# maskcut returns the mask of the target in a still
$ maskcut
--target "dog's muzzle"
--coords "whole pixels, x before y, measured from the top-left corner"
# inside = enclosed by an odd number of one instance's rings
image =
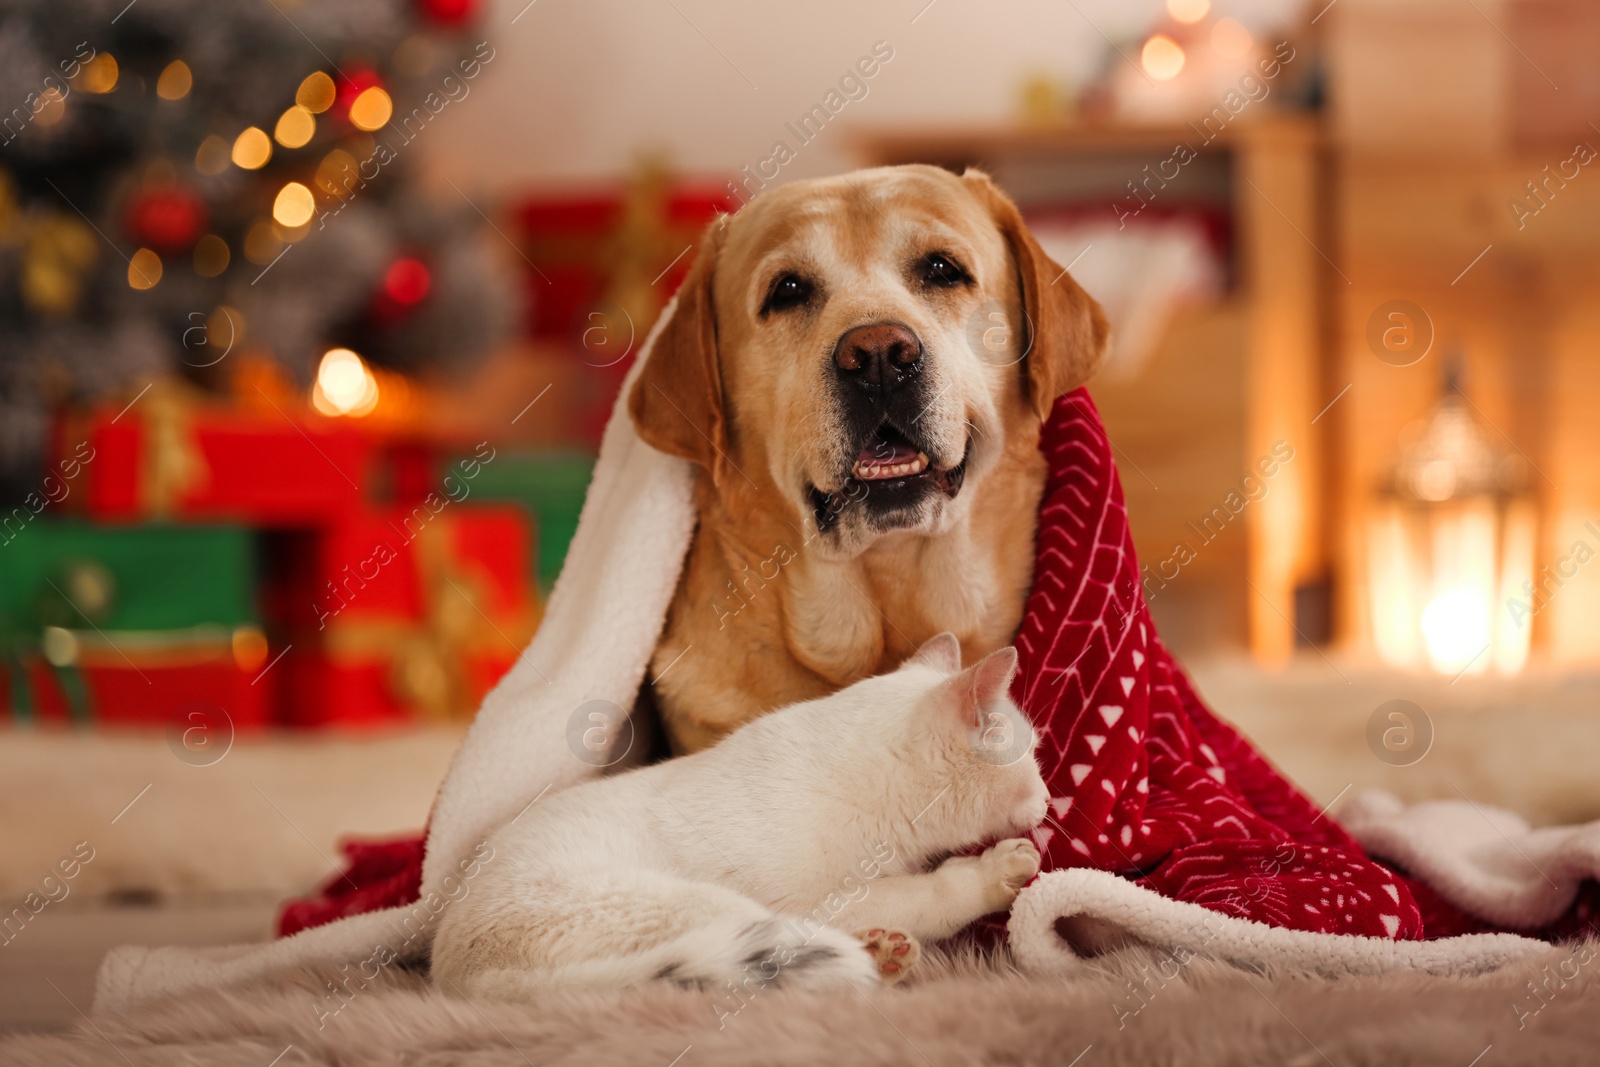
[[[934,401],[924,370],[927,355],[917,334],[904,324],[883,322],[855,327],[842,334],[833,351],[837,398],[847,446],[856,455],[838,490],[828,492],[813,486],[810,491],[818,528],[825,532],[833,527],[847,507],[860,506],[877,525],[887,527],[910,524],[921,503],[938,492],[953,498],[963,485],[968,447],[960,457],[940,457],[920,425]]]

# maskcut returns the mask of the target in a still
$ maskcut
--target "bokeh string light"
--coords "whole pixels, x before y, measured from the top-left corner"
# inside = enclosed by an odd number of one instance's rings
[[[217,234],[211,233],[203,236],[196,244],[193,255],[195,271],[199,276],[210,278],[219,276],[225,271],[231,260],[231,252],[226,241]]]
[[[392,115],[393,110],[391,98],[381,87],[373,86],[362,91],[352,103],[349,114],[350,122],[357,128],[368,132],[378,130],[388,123]]]
[[[1230,59],[1240,59],[1249,53],[1254,44],[1252,36],[1243,25],[1232,19],[1225,18],[1218,21],[1212,29],[1211,38],[1213,47],[1223,56]]]
[[[163,272],[163,265],[160,256],[149,248],[140,248],[130,257],[127,273],[128,286],[136,290],[146,290],[154,288],[160,282]]]
[[[163,100],[174,101],[182,99],[188,95],[192,88],[193,82],[192,73],[188,65],[183,60],[179,59],[171,62],[163,69],[158,79],[156,88],[157,94]]]
[[[1173,79],[1182,70],[1185,63],[1185,54],[1180,45],[1172,38],[1164,34],[1157,34],[1146,40],[1141,53],[1141,63],[1146,73],[1158,82]]]
[[[360,416],[368,414],[376,408],[379,400],[379,391],[376,379],[359,355],[347,348],[334,348],[325,353],[320,362],[312,395],[312,406],[321,413],[330,416]]]
[[[315,210],[315,199],[309,188],[298,182],[289,182],[280,191],[275,199],[273,209],[273,217],[280,225],[291,228],[296,228],[306,225],[313,217]]]
[[[270,160],[272,153],[272,144],[266,133],[258,127],[251,126],[240,133],[234,142],[231,157],[234,164],[245,170],[256,170],[265,166]]]
[[[274,139],[284,148],[295,149],[305,146],[312,140],[316,131],[316,121],[311,111],[297,104],[284,111],[275,126]]]
[[[77,79],[77,87],[88,93],[95,94],[104,94],[112,92],[116,87],[119,80],[119,63],[110,53],[102,53],[82,66]]]
[[[400,100],[421,99],[472,50],[466,29],[479,0],[408,0],[379,35],[354,14],[308,39],[287,22],[244,20],[196,0],[172,0],[156,9],[141,4],[117,13],[84,45],[44,3],[18,11],[22,57],[61,71],[59,84],[45,78],[30,111],[26,168],[21,153],[0,161],[0,248],[16,261],[12,286],[19,314],[0,322],[0,352],[26,358],[91,339],[97,375],[81,383],[83,395],[149,381],[149,334],[193,328],[198,311],[233,299],[256,321],[248,358],[280,362],[291,377],[316,367],[330,345],[355,342],[388,399],[404,395],[382,367],[414,371],[476,355],[504,338],[517,320],[515,282],[491,277],[490,253],[477,247],[476,221],[450,225],[459,204],[410,194],[409,164],[373,167]],[[203,377],[190,373],[198,364],[174,351],[167,370],[209,391],[234,388],[238,359]],[[31,385],[22,403],[44,412],[47,400]],[[10,203],[20,206],[23,229],[5,227]],[[0,412],[14,393],[0,374]],[[309,242],[311,251],[284,258],[296,242]],[[244,320],[237,310],[207,328]],[[327,0],[355,9],[357,0]]]
[[[320,114],[328,110],[335,101],[337,93],[335,84],[329,75],[320,70],[307,76],[297,88],[295,100],[296,104],[313,114]]]

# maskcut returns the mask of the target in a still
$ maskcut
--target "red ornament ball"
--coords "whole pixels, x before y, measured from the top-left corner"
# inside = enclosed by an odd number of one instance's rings
[[[384,294],[398,305],[409,306],[417,304],[427,296],[431,288],[431,273],[423,262],[414,258],[403,258],[394,262],[386,272],[382,284]]]
[[[142,191],[131,199],[126,209],[125,230],[133,240],[163,255],[179,255],[191,249],[205,231],[208,215],[204,201],[192,190],[182,186]]]
[[[370,313],[378,324],[395,324],[406,320],[430,293],[432,282],[431,271],[420,259],[406,257],[396,260],[386,271],[372,299]]]
[[[478,0],[417,0],[418,9],[428,19],[437,25],[448,26],[461,26],[472,20],[477,14]]]

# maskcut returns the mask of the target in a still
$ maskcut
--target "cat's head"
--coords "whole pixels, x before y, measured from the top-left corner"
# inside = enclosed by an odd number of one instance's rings
[[[933,822],[948,839],[939,843],[945,848],[959,848],[976,842],[1025,834],[1044,819],[1049,796],[1034,754],[1038,738],[1025,714],[1009,699],[1009,688],[1017,667],[1017,650],[1006,647],[963,669],[958,640],[945,632],[927,641],[894,675],[921,689],[921,695],[912,703],[907,724],[915,752],[921,748],[926,772],[918,776],[920,789],[928,794],[926,811],[918,819]]]

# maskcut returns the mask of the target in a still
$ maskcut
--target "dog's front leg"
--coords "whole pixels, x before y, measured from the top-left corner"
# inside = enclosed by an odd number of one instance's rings
[[[952,857],[931,872],[909,875],[887,876],[865,883],[866,892],[830,919],[828,924],[847,930],[881,927],[901,929],[922,940],[934,940],[950,936],[982,916],[1008,909],[1024,884],[1038,872],[1040,859],[1036,846],[1024,839],[1007,839],[974,857]]]

